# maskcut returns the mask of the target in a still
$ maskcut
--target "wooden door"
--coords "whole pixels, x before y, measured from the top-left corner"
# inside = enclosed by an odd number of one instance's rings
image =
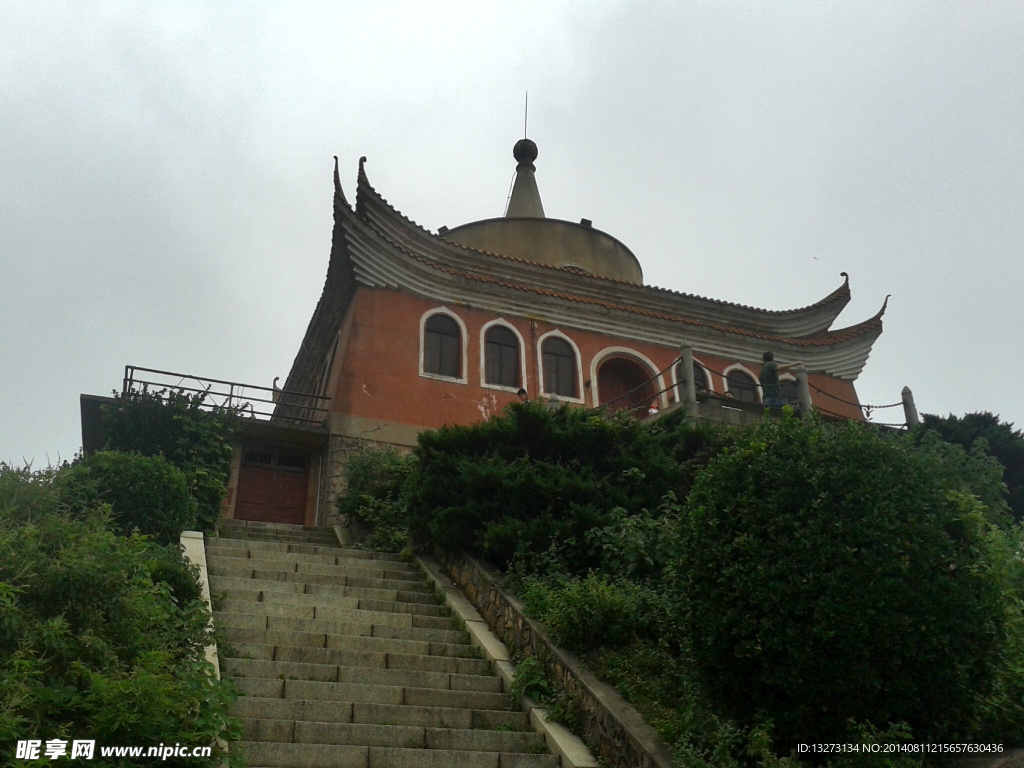
[[[247,446],[244,450],[239,475],[234,519],[303,525],[305,521],[309,475],[309,453],[284,447],[262,446]]]
[[[655,389],[649,380],[651,376],[643,367],[629,359],[618,357],[608,359],[602,364],[598,372],[598,389],[601,405],[605,405],[609,412],[615,412],[626,409],[640,417],[646,416],[648,407],[653,398]]]

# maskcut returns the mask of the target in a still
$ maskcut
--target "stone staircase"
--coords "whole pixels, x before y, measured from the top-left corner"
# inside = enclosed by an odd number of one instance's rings
[[[222,676],[233,679],[243,693],[235,708],[244,725],[242,741],[232,744],[253,768],[553,768],[559,764],[540,736],[530,730],[526,714],[509,710],[511,697],[444,606],[440,606],[420,568],[392,555],[340,548],[330,529],[224,521],[218,537],[205,540],[215,623],[221,636],[220,663]]]

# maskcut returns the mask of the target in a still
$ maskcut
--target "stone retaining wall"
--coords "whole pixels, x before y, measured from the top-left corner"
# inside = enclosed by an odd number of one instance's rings
[[[496,574],[468,556],[439,552],[437,558],[445,572],[462,591],[487,622],[492,631],[518,655],[536,657],[545,664],[549,677],[568,692],[580,707],[582,737],[595,755],[609,765],[618,768],[674,768],[670,750],[638,713],[613,687],[597,679],[576,656],[553,645],[539,624],[525,616],[521,602],[498,587]]]

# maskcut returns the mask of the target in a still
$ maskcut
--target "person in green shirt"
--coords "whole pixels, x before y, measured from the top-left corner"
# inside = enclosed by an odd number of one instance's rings
[[[781,407],[787,403],[781,392],[779,373],[801,364],[800,361],[780,366],[774,360],[774,354],[770,351],[766,351],[763,355],[763,364],[759,375],[759,379],[762,390],[762,403],[769,407]]]

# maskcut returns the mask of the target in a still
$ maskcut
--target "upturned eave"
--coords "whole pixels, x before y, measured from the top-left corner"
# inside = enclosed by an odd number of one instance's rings
[[[762,351],[771,347],[781,359],[802,359],[810,369],[852,381],[859,375],[875,340],[881,332],[881,315],[845,329],[821,330],[800,336],[779,332],[787,323],[735,323],[750,312],[722,313],[722,302],[708,302],[719,310],[719,320],[690,311],[698,298],[627,284],[493,254],[479,253],[448,243],[398,213],[370,188],[362,172],[355,212],[346,207],[340,211],[348,249],[358,283],[371,287],[403,291],[448,304],[466,304],[503,314],[545,319],[551,324],[672,347],[684,342],[703,352],[737,360],[758,360]],[[848,280],[815,307],[845,304],[849,297]],[[754,310],[776,319],[781,313]]]
[[[622,280],[582,273],[571,268],[554,266],[507,255],[478,250],[452,242],[428,230],[399,211],[372,187],[365,173],[365,158],[360,161],[355,211],[367,224],[400,247],[421,255],[440,264],[464,271],[532,283],[542,289],[560,292],[570,283],[575,291],[605,301],[618,302],[657,313],[680,315],[709,322],[719,322],[758,333],[789,338],[802,338],[826,333],[850,299],[849,276],[843,271],[843,283],[825,297],[805,307],[787,310],[768,310],[647,285],[635,285]]]

